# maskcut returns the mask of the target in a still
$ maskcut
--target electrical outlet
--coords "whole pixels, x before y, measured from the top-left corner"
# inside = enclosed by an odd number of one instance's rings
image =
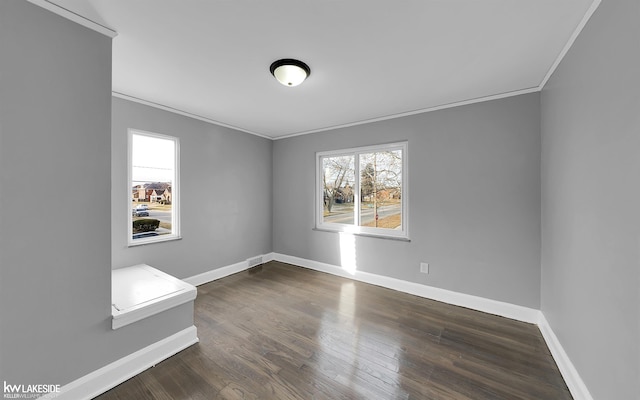
[[[428,274],[429,272],[429,264],[427,263],[421,262],[420,265],[420,272],[423,273]]]

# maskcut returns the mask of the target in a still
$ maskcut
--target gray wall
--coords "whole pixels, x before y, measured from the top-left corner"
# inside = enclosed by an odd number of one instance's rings
[[[0,219],[0,299],[2,330],[0,337],[0,377],[12,383],[59,383],[99,365],[97,351],[90,338],[106,330],[110,309],[110,222],[109,207],[110,157],[109,148],[111,39],[69,22],[25,1],[2,1],[0,5],[0,80]]]
[[[143,263],[149,264],[181,279],[245,260],[250,257],[271,252],[271,222],[272,178],[271,171],[272,141],[118,98],[114,98],[112,126],[112,215],[111,232],[113,267],[118,268]],[[181,240],[131,247],[127,247],[127,220],[131,205],[127,176],[127,128],[132,128],[179,137],[180,142]]]
[[[637,399],[640,395],[640,353],[638,349],[640,334],[640,265],[639,261],[640,233],[640,215],[637,208],[640,203],[640,74],[640,3],[636,0],[611,0],[602,3],[542,92],[541,101],[542,123],[542,311],[595,399]]]
[[[193,307],[188,303],[165,313],[115,331],[111,331],[111,194],[111,39],[76,24],[23,0],[2,0],[0,6],[0,191],[0,380],[12,384],[65,384],[193,324]]]
[[[356,237],[357,266],[359,270],[535,308],[540,305],[540,154],[539,97],[536,93],[310,135],[289,138],[275,141],[273,151],[274,204],[273,211],[273,245],[276,252],[340,266],[339,234],[314,231],[315,152],[320,151],[407,140],[409,148],[410,222],[410,243],[369,237]],[[419,261],[430,262],[430,275],[419,274]]]
[[[192,324],[190,304],[115,331],[111,331],[110,268],[145,262],[183,278],[272,251],[333,264],[341,264],[338,234],[314,231],[314,152],[402,140],[409,140],[410,242],[361,237],[355,239],[359,270],[541,309],[596,400],[638,398],[640,375],[640,302],[638,185],[640,112],[638,43],[640,7],[636,0],[604,1],[541,94],[532,94],[273,142],[111,97],[111,40],[23,0],[0,1],[0,288],[0,380],[18,384],[65,384]],[[181,138],[182,241],[127,248],[126,131],[129,127],[177,136]],[[419,274],[418,262],[430,262],[430,275]]]

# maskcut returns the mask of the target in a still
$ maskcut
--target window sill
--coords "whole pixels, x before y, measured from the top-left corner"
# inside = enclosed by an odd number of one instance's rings
[[[182,240],[182,236],[170,235],[165,235],[163,236],[156,236],[152,238],[148,239],[139,239],[134,242],[129,241],[128,247],[134,247],[138,246],[165,242],[178,240]]]
[[[405,242],[412,242],[408,237],[398,236],[391,236],[387,235],[370,233],[360,232],[351,232],[351,231],[335,229],[314,227],[312,230],[322,232],[341,233],[350,234],[356,236],[369,237],[374,238],[391,240]]]

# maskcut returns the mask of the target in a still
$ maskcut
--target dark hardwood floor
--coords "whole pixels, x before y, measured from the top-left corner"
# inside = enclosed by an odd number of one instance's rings
[[[200,342],[98,397],[102,400],[119,399],[373,399],[572,399],[570,394],[536,326],[430,300],[278,262],[270,262],[261,267],[199,286],[195,309],[195,322]]]

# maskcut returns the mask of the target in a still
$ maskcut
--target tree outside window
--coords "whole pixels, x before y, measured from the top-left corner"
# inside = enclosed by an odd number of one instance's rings
[[[353,232],[386,236],[407,237],[406,220],[407,211],[406,200],[406,182],[402,181],[406,173],[406,143],[396,143],[387,145],[373,146],[329,152],[322,152],[317,154],[319,172],[318,203],[319,214],[316,224],[318,228],[334,230],[349,230]]]

